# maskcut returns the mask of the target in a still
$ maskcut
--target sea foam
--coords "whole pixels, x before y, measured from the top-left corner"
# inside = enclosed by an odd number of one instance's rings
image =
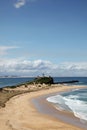
[[[55,95],[57,96],[52,96],[47,98],[47,102],[48,101],[55,104],[56,105],[56,109],[61,110],[68,110],[73,112],[75,116],[79,118],[82,122],[87,122],[87,102],[79,100],[80,96],[79,98],[79,95],[67,95],[69,96]]]

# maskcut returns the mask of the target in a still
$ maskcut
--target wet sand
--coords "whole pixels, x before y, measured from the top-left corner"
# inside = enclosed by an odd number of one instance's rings
[[[79,118],[75,117],[73,112],[62,110],[58,109],[58,106],[56,109],[56,106],[52,103],[48,102],[46,99],[51,96],[57,95],[58,94],[62,94],[60,93],[51,93],[53,94],[49,94],[35,98],[32,99],[32,101],[38,111],[39,112],[43,114],[49,115],[49,116],[59,120],[68,124],[70,124],[79,128],[81,128],[87,130],[87,123],[80,120]]]
[[[45,100],[46,97],[44,96],[50,96],[47,94],[51,94],[56,92],[65,91],[69,91],[72,87],[67,86],[60,86],[52,88],[43,90],[42,90],[29,93],[22,94],[14,97],[9,100],[6,104],[6,107],[0,109],[0,129],[3,130],[61,130],[85,130],[85,128],[81,128],[80,126],[75,126],[75,124],[71,124],[68,122],[64,121],[59,118],[59,116],[63,118],[65,117],[64,114],[58,114],[58,111],[49,103]],[[44,108],[43,109],[46,113],[39,111],[39,109],[42,110],[41,105],[42,103]],[[73,87],[74,88],[79,88],[77,87]],[[56,115],[59,115],[57,118]],[[39,105],[38,103],[39,101]],[[40,104],[40,108],[39,106]],[[50,107],[50,111],[49,109]],[[35,101],[32,101],[33,100]]]

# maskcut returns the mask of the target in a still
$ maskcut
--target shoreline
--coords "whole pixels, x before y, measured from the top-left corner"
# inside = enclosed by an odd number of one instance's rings
[[[60,110],[60,107],[58,110],[58,105],[56,108],[56,105],[54,103],[47,101],[47,98],[53,96],[60,94],[59,95],[62,93],[66,93],[67,91],[66,89],[65,91],[55,92],[51,94],[44,95],[36,98],[33,98],[32,101],[38,111],[39,112],[43,114],[46,114],[61,121],[62,122],[72,125],[78,127],[78,128],[87,129],[87,125],[86,122],[81,122],[81,119],[75,116],[73,112],[72,111],[64,110]],[[70,90],[68,91],[70,91],[74,90],[72,89]],[[77,88],[80,89],[84,89],[82,88]],[[43,105],[42,103],[43,101]]]
[[[83,130],[83,128],[80,128],[73,125],[71,125],[65,122],[60,120],[59,118],[57,119],[52,116],[38,112],[38,111],[35,107],[35,106],[32,101],[34,99],[42,97],[40,96],[44,97],[49,94],[56,93],[54,92],[69,91],[71,89],[82,88],[81,86],[77,87],[77,86],[74,87],[70,86],[72,87],[62,85],[62,86],[46,89],[41,90],[32,92],[19,95],[16,96],[12,98],[6,103],[6,107],[0,109],[0,128],[3,130],[23,130],[21,129],[28,130],[60,130]],[[46,104],[44,105],[44,99],[43,102],[41,101],[45,107],[47,106]],[[46,102],[45,102],[45,103],[50,104]],[[54,112],[53,113],[54,115]]]

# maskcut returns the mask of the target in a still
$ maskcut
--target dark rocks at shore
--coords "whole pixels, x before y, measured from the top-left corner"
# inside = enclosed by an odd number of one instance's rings
[[[2,89],[4,88],[0,88],[0,91],[4,90]]]
[[[55,84],[63,84],[68,83],[66,84],[71,83],[69,84],[74,83],[78,83],[80,81],[76,80],[72,80],[70,81],[56,82]]]

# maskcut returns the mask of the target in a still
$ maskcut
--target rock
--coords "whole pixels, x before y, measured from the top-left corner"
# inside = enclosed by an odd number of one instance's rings
[[[68,83],[75,83],[80,81],[76,80],[72,80],[70,81],[69,81],[57,82],[57,84],[61,84]]]

